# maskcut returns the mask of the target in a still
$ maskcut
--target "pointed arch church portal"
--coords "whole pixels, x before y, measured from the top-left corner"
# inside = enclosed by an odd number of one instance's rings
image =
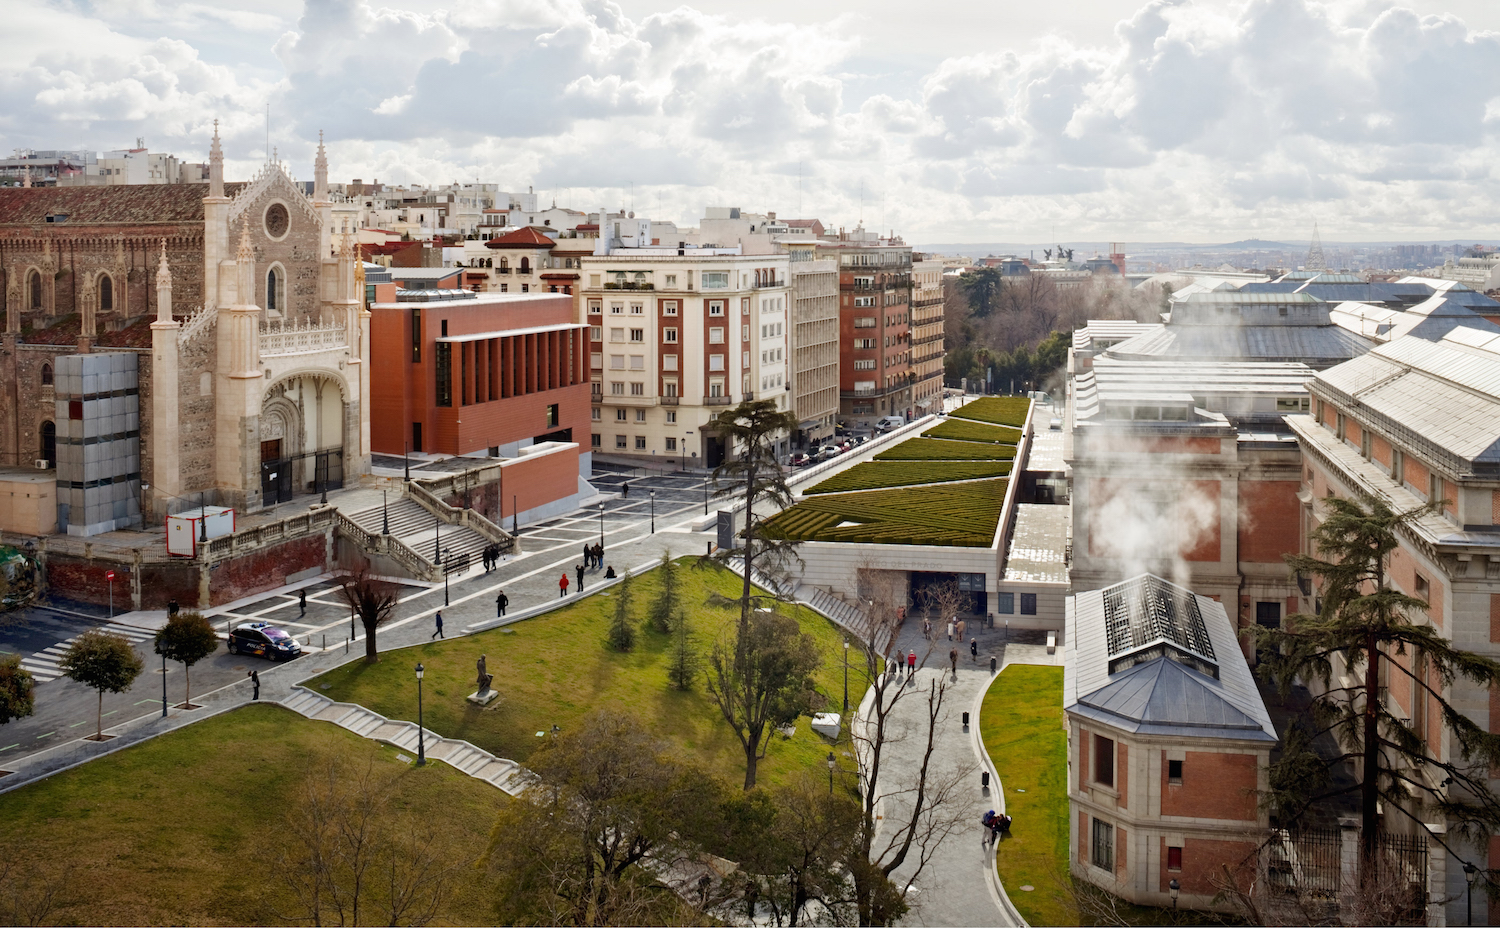
[[[258,421],[260,434],[260,463],[262,506],[271,506],[288,501],[299,494],[323,492],[342,488],[344,483],[344,446],[347,408],[342,384],[335,378],[318,374],[303,374],[280,379],[268,389]]]

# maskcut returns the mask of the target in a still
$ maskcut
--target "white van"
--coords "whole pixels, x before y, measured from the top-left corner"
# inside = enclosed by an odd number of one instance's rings
[[[884,417],[877,421],[875,425],[877,430],[886,431],[898,428],[907,424],[905,418],[899,414]]]

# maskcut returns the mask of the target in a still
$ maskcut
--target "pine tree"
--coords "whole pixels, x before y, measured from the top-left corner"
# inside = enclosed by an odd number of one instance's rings
[[[636,633],[630,618],[631,596],[630,588],[631,576],[626,572],[617,587],[614,618],[609,630],[607,641],[611,648],[623,652],[631,650],[635,643]]]
[[[673,636],[668,678],[674,688],[683,691],[690,690],[699,670],[700,662],[696,646],[684,614],[679,610],[673,618],[672,629]]]
[[[661,587],[657,596],[652,602],[648,611],[647,622],[648,628],[660,633],[671,633],[674,616],[679,614],[680,583],[679,568],[671,559],[669,552],[664,550],[660,572]]]

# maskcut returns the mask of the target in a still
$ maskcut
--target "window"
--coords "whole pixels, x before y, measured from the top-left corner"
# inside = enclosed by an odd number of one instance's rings
[[[101,275],[99,280],[98,301],[98,309],[102,312],[107,312],[113,310],[113,285],[112,278],[108,275]]]
[[[709,307],[709,316],[724,316],[724,301],[718,300],[708,301]]]
[[[638,396],[644,396],[644,386],[643,382],[631,382],[631,395]]]
[[[1004,614],[1014,614],[1014,592],[999,592],[997,595],[997,612]]]
[[[1427,579],[1419,573],[1414,573],[1414,596],[1425,601],[1430,601],[1430,585]]]
[[[615,447],[618,449],[627,449],[627,436],[617,434],[615,438]]]
[[[591,448],[602,448],[601,434],[593,433],[591,436]]]
[[[610,342],[621,342],[625,341],[624,336],[626,330],[622,327],[610,327]]]
[[[1114,741],[1104,736],[1096,734],[1093,737],[1093,781],[1098,784],[1112,788],[1115,784],[1114,773],[1115,749]]]
[[[630,355],[630,369],[637,371],[644,370],[644,355]]]
[[[677,439],[674,437],[667,437],[665,441],[666,451],[673,452],[677,451]]]
[[[1022,593],[1020,596],[1020,613],[1023,615],[1036,615],[1037,611],[1037,595],[1034,593]]]
[[[40,376],[42,385],[54,385],[54,380],[53,367],[49,364],[43,364]]]
[[[711,327],[709,330],[709,344],[723,344],[725,340],[723,327]]]
[[[666,422],[674,425],[677,421],[677,412],[674,410],[666,410]],[[676,396],[676,382],[671,382],[668,386],[671,390],[669,396]]]
[[[663,384],[663,396],[674,398],[678,397],[678,382],[674,379],[664,379]],[[668,411],[668,422],[675,422],[675,411]]]
[[[436,405],[442,407],[452,407],[452,400],[451,343],[441,342],[436,344],[435,384],[436,394]]]
[[[635,436],[634,441],[635,445],[634,446],[637,451],[645,451],[647,447],[645,436]]]
[[[500,293],[508,293],[508,283],[504,282],[500,282]]]
[[[622,408],[615,411],[615,417],[616,421],[623,422],[628,418],[626,410]]]
[[[1183,776],[1183,760],[1168,760],[1168,784],[1181,785]]]
[[[43,297],[42,280],[39,272],[32,271],[28,278],[29,302],[31,309],[36,310],[43,309]]]
[[[872,338],[860,338],[853,340],[853,345],[854,349],[872,349],[876,348],[876,340]]]
[[[1167,849],[1167,867],[1168,871],[1180,872],[1182,869],[1182,847],[1170,846]]]
[[[529,283],[521,283],[521,289],[522,293],[529,293]]]
[[[591,315],[598,315],[602,313],[602,300],[593,299],[588,302],[588,313]]]
[[[1274,629],[1279,629],[1281,625],[1281,603],[1274,601],[1256,601],[1256,622],[1258,626]]]
[[[721,354],[709,355],[709,371],[725,371],[725,356]]]
[[[665,316],[678,316],[678,301],[664,301],[662,305],[662,314]]]
[[[590,326],[590,339],[594,342],[603,342],[603,330],[602,326]]]
[[[1110,872],[1114,871],[1113,852],[1114,828],[1112,824],[1095,818],[1092,822],[1092,836],[1090,862],[1095,866]]]
[[[750,364],[750,353],[747,349],[742,352],[742,367],[748,368]]]
[[[612,303],[610,306],[610,315],[618,315],[623,314],[623,304],[617,303]]]
[[[613,370],[623,370],[625,366],[624,361],[625,356],[622,354],[612,354],[610,357],[610,368]]]
[[[750,298],[741,298],[741,307],[742,315],[749,315],[750,311]]]
[[[706,271],[701,274],[701,288],[706,289],[720,289],[729,287],[729,273],[722,271],[712,272]],[[723,314],[723,301],[715,301],[719,306],[719,313]]]
[[[854,298],[854,306],[858,308],[866,308],[876,306],[875,297],[871,296],[867,297],[858,297]]]
[[[632,302],[630,305],[630,311],[631,315],[643,315],[643,304],[638,302]]]
[[[546,427],[553,428],[558,426],[560,417],[558,404],[552,404],[547,406],[546,419]]]
[[[590,280],[590,287],[597,288],[601,286],[601,274],[592,274],[589,276]]]
[[[418,452],[423,451],[422,434],[422,424],[419,422],[412,422],[412,443],[411,447],[413,451]]]
[[[667,274],[665,277],[665,287],[675,287],[677,283],[677,276],[674,274]],[[674,302],[669,302],[672,312],[675,312],[676,306],[675,300]]]
[[[634,418],[636,422],[645,422],[647,418],[645,409],[636,409]]]
[[[601,408],[597,407],[591,407],[591,418],[593,421],[597,421],[601,420]]]
[[[623,395],[625,391],[623,382],[612,381],[610,384],[612,395]]]
[[[284,278],[278,265],[267,270],[266,283],[266,310],[283,310],[285,305]]]
[[[665,371],[678,371],[678,356],[674,354],[669,354],[662,357],[663,362],[662,367]]]
[[[663,329],[663,341],[666,343],[678,343],[678,329],[674,327],[669,327]]]
[[[872,317],[857,317],[854,322],[855,328],[874,328],[877,324],[876,318]]]
[[[721,378],[710,381],[709,390],[709,396],[715,398],[724,396],[724,382]]]
[[[750,329],[749,324],[742,324],[742,333],[741,337],[742,341],[748,342],[750,338]]]
[[[602,361],[603,357],[602,353],[595,352],[590,354],[591,368],[594,369],[602,369],[603,365]]]
[[[630,341],[634,343],[640,343],[644,341],[644,329],[640,328],[633,328],[629,330],[630,336]]]
[[[856,359],[853,364],[854,370],[874,370],[876,366],[874,359]]]

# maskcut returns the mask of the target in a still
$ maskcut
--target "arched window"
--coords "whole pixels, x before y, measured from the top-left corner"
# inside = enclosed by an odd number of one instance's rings
[[[113,308],[113,287],[112,278],[108,275],[101,275],[99,280],[98,299],[98,309],[101,311],[111,311]]]
[[[285,300],[284,277],[278,265],[267,270],[266,283],[266,309],[279,311],[284,309]]]
[[[503,273],[508,273],[509,267],[508,258],[502,256],[500,260],[500,268]]]
[[[32,271],[29,277],[28,285],[30,300],[30,307],[33,311],[42,309],[42,281],[40,273],[36,271]]]
[[[530,274],[530,265],[529,258],[523,256],[520,260],[520,274]]]
[[[40,453],[39,458],[47,461],[49,467],[55,467],[56,445],[56,430],[55,425],[51,420],[42,422],[40,433]]]
[[[41,371],[41,385],[54,385],[54,380],[53,369],[50,364],[43,364]]]

